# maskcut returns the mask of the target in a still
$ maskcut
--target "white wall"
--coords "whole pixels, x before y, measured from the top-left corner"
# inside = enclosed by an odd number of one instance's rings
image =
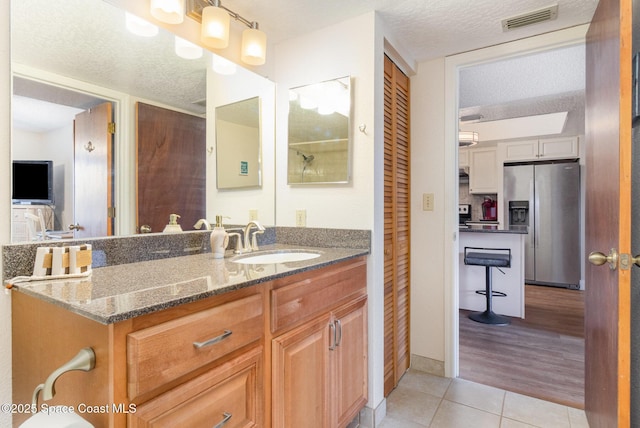
[[[411,259],[411,353],[444,363],[444,307],[445,303],[444,288],[444,251],[445,231],[443,227],[447,213],[444,188],[444,160],[445,156],[444,133],[445,127],[443,106],[445,97],[444,86],[445,77],[444,68],[444,58],[418,64],[417,74],[411,78],[411,143]],[[424,193],[434,193],[434,211],[422,211],[422,197]]]
[[[372,229],[372,252],[369,258],[367,283],[369,298],[369,407],[376,409],[383,400],[383,314],[382,245],[381,220],[375,213],[382,210],[381,199],[376,200],[375,193],[382,191],[382,121],[375,122],[376,112],[382,109],[383,42],[375,13],[370,13],[277,45],[270,60],[276,62],[274,79],[277,83],[276,108],[276,218],[278,226],[295,226],[295,210],[307,209],[307,227]],[[287,136],[288,88],[329,80],[348,75],[352,76],[352,119],[350,124],[352,139],[352,177],[349,184],[323,185],[287,185]],[[357,130],[360,124],[368,125],[366,134]]]
[[[10,166],[11,152],[11,120],[10,107],[11,93],[10,26],[10,0],[0,0],[0,58],[0,165]],[[11,385],[12,381],[11,370],[11,307],[10,298],[3,293],[0,293],[0,349],[0,403],[12,403]],[[0,244],[10,243],[10,194],[11,168],[0,168]],[[0,426],[5,427],[11,426],[11,413],[0,412]],[[0,257],[0,271],[2,268],[2,261]]]

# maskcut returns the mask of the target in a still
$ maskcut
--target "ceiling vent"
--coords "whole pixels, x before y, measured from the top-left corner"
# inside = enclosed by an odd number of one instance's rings
[[[556,19],[558,12],[558,5],[556,4],[544,8],[508,18],[502,20],[502,27],[504,32],[519,28]]]

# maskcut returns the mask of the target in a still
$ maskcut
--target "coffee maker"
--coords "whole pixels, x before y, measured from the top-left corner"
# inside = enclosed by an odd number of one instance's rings
[[[497,202],[491,198],[485,195],[482,205],[482,209],[483,221],[497,221]]]

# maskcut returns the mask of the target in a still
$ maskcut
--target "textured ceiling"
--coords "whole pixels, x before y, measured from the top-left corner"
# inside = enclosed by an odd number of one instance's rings
[[[103,0],[12,0],[12,55],[14,61],[103,86],[200,114],[204,112],[202,101],[205,91],[205,68],[212,56],[208,52],[202,60],[182,60],[173,53],[173,36],[163,31],[151,40],[130,35],[124,28],[124,13]],[[253,0],[223,0],[224,5],[250,19],[258,21],[272,47],[282,41],[374,10],[378,12],[403,52],[408,53],[417,61],[454,54],[589,22],[598,2],[591,0],[558,0],[559,12],[556,20],[506,32],[502,32],[501,19],[549,5],[538,0],[519,0],[510,2],[453,0],[332,0],[321,2],[314,0],[272,0],[268,2]],[[550,64],[544,71],[549,78],[541,79],[541,71],[526,74],[534,69],[519,61],[507,62],[465,70],[462,83],[468,86],[461,93],[461,105],[466,109],[490,108],[494,114],[525,99],[545,101],[547,111],[555,96],[565,103],[569,92],[574,95],[573,102],[580,104],[580,90],[571,79],[565,79],[566,73],[584,66],[583,59],[573,55],[571,64],[561,52],[544,59],[531,59],[533,64]],[[521,104],[517,114],[528,114]],[[492,73],[500,73],[500,78],[492,77]]]

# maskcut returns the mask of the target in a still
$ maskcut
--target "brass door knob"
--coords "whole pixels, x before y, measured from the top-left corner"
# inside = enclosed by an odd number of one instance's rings
[[[589,262],[594,265],[599,266],[608,263],[611,270],[615,270],[617,268],[618,260],[618,254],[616,249],[611,249],[608,255],[606,255],[600,252],[593,252],[589,254],[588,258]]]
[[[148,225],[143,225],[141,226],[140,227],[140,233],[151,233],[152,230],[150,226]]]

